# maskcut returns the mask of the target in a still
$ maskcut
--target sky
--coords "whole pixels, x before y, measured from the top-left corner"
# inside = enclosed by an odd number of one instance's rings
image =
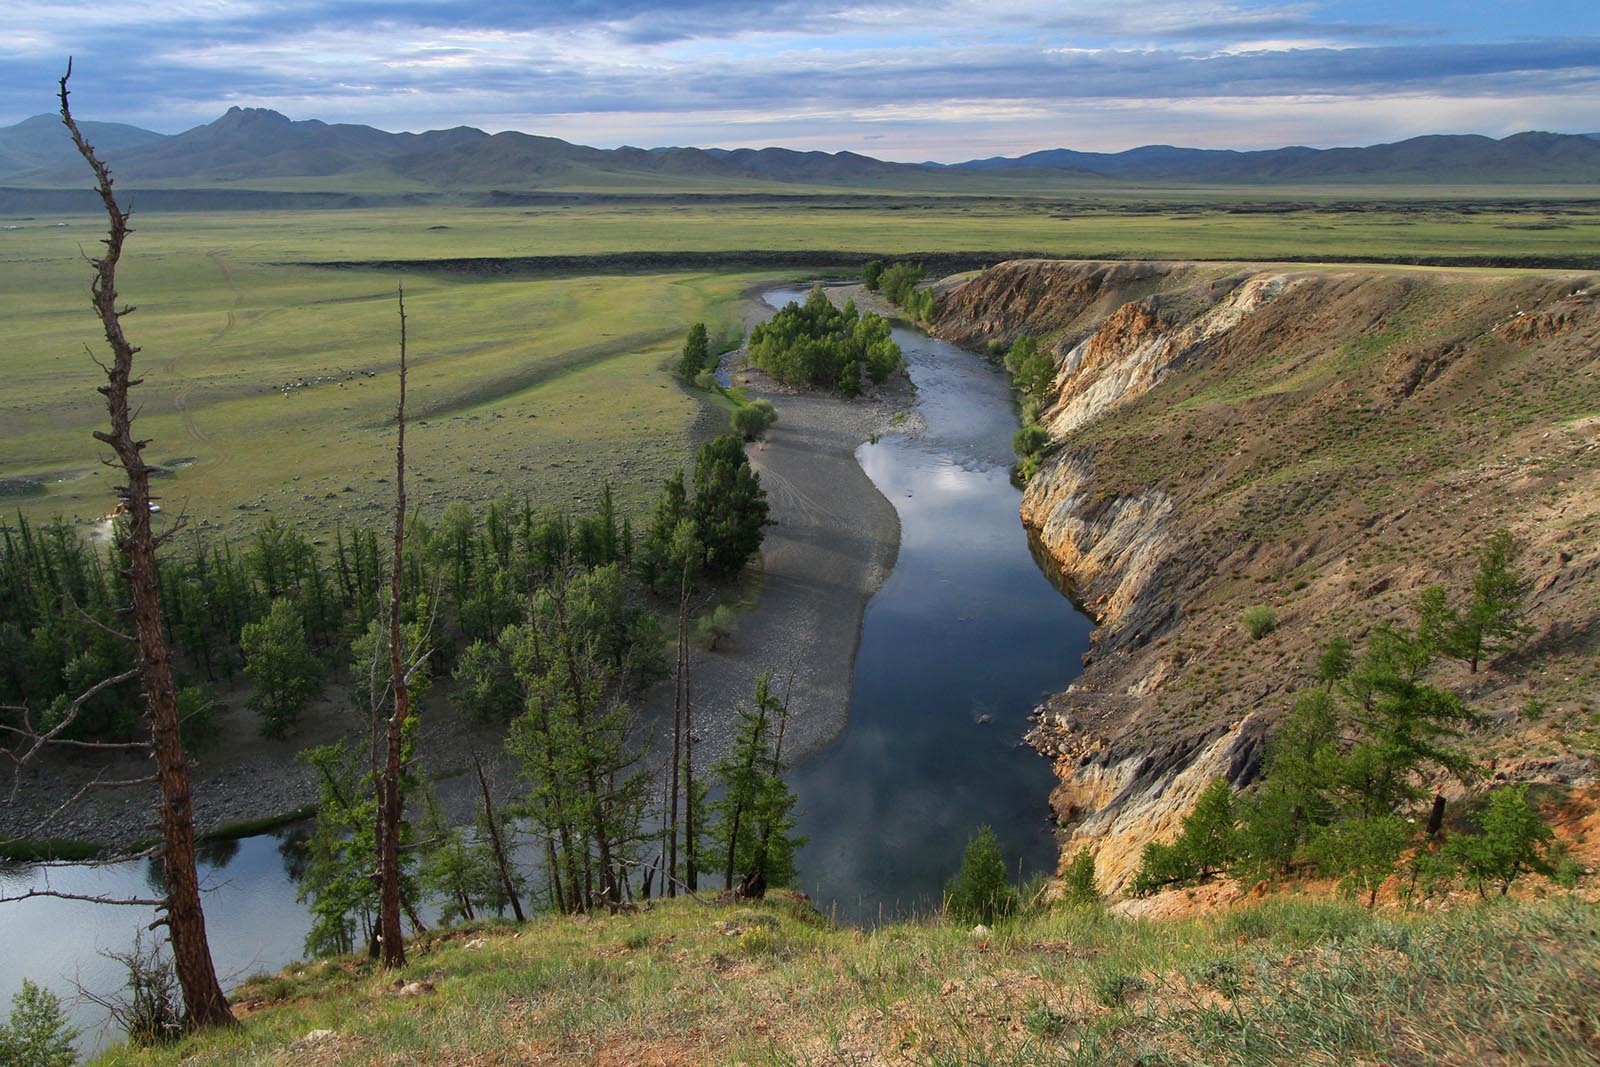
[[[171,134],[213,120],[232,105],[270,107],[290,116],[414,131],[463,125],[544,134],[599,147],[680,145],[849,150],[898,161],[952,161],[1060,147],[1110,152],[1152,143],[1239,149],[1372,144],[1428,133],[1600,132],[1600,4],[1592,0],[1261,2],[1254,0],[913,0],[686,0],[674,4],[626,0],[346,0],[7,0],[0,44],[0,126],[53,109],[55,81],[74,56],[74,109],[79,118],[126,122]]]

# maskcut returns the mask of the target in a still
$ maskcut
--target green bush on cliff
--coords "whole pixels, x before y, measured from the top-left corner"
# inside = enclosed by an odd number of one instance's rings
[[[1238,835],[1233,805],[1232,791],[1226,779],[1219,776],[1210,783],[1197,800],[1194,809],[1182,821],[1182,833],[1171,845],[1152,842],[1146,845],[1132,888],[1134,895],[1145,895],[1167,887],[1195,882],[1227,870],[1236,859]]]
[[[1035,339],[1024,334],[1014,341],[1004,358],[1004,366],[1012,376],[1015,388],[1024,395],[1035,398],[1042,397],[1052,384],[1055,372],[1055,365],[1048,351],[1041,351]]]
[[[1274,609],[1266,605],[1253,605],[1245,610],[1241,617],[1241,625],[1252,640],[1259,640],[1269,634],[1276,628],[1277,618]]]
[[[1075,905],[1094,905],[1102,899],[1097,884],[1094,856],[1086,847],[1077,852],[1068,863],[1061,880],[1063,902]]]

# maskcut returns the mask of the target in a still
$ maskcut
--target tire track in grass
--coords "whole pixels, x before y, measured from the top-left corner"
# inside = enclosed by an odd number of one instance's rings
[[[198,384],[196,380],[184,373],[182,357],[174,356],[163,365],[163,372],[172,376],[175,382],[174,405],[189,438],[196,442],[210,446],[206,459],[208,465],[218,468],[226,467],[230,458],[230,450],[214,441],[210,435],[201,430],[195,417],[192,400]],[[242,303],[242,294],[235,283],[229,266],[219,252],[206,252],[206,258],[217,267],[232,297],[231,305],[226,312],[224,323],[206,342],[208,348],[214,346],[234,330],[237,321],[236,310]]]

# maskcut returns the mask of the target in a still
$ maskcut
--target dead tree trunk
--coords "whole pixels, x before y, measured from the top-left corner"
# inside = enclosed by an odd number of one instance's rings
[[[509,899],[516,921],[521,924],[525,918],[512,874],[509,860],[500,836],[500,828],[493,809],[491,792],[479,758],[474,751],[473,760],[484,803],[485,820],[502,885]]]
[[[396,493],[388,627],[393,711],[385,726],[385,759],[378,786],[378,831],[379,931],[382,965],[388,968],[402,968],[406,963],[401,922],[401,897],[398,836],[403,815],[400,782],[403,771],[403,732],[409,713],[408,675],[405,653],[402,644],[403,557],[406,500],[404,443],[406,376],[406,319],[402,289],[399,294],[400,335],[399,394],[396,413]]]
[[[677,896],[678,873],[678,852],[680,779],[679,775],[683,749],[683,691],[686,660],[685,642],[686,638],[687,582],[686,577],[680,599],[680,611],[678,619],[676,661],[674,672],[674,714],[672,760],[670,775],[670,799],[668,814],[668,833],[664,885],[665,895],[673,897]]]
[[[122,211],[113,194],[111,173],[83,137],[70,112],[68,86],[71,64],[59,83],[60,113],[78,151],[93,170],[110,225],[105,254],[92,261],[97,273],[90,291],[114,359],[105,369],[108,381],[97,390],[105,396],[112,429],[94,432],[94,437],[112,448],[128,479],[121,491],[128,510],[126,531],[118,543],[127,560],[131,591],[131,612],[139,648],[148,723],[160,795],[159,824],[165,883],[163,923],[168,927],[177,978],[184,998],[187,1025],[196,1028],[236,1024],[220,986],[210,953],[198,885],[188,767],[180,736],[176,696],[162,623],[156,562],[157,538],[152,530],[149,468],[141,458],[148,441],[134,438],[129,393],[141,380],[133,377],[133,361],[138,349],[127,340],[120,320],[135,309],[118,307],[115,274],[127,233],[129,213]]]
[[[683,686],[684,693],[683,712],[683,751],[684,759],[686,874],[687,887],[691,895],[698,890],[698,828],[696,808],[696,786],[694,774],[692,749],[694,742],[692,712],[691,666],[686,635],[684,639]]]

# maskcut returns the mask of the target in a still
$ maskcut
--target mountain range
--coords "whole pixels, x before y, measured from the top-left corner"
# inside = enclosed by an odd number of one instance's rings
[[[418,133],[391,133],[368,126],[292,120],[272,110],[235,107],[213,122],[171,136],[113,123],[83,122],[84,133],[111,162],[121,182],[153,188],[212,187],[398,192],[520,190],[745,188],[752,191],[775,186],[973,190],[1092,182],[1432,184],[1600,183],[1600,134],[1520,133],[1500,140],[1478,135],[1435,135],[1361,148],[1236,151],[1149,145],[1118,153],[1081,152],[1063,148],[945,165],[892,163],[857,154],[764,149],[634,148],[598,149],[520,132],[489,133],[467,126]],[[42,189],[80,186],[83,169],[57,117],[42,114],[0,130],[0,185]]]

